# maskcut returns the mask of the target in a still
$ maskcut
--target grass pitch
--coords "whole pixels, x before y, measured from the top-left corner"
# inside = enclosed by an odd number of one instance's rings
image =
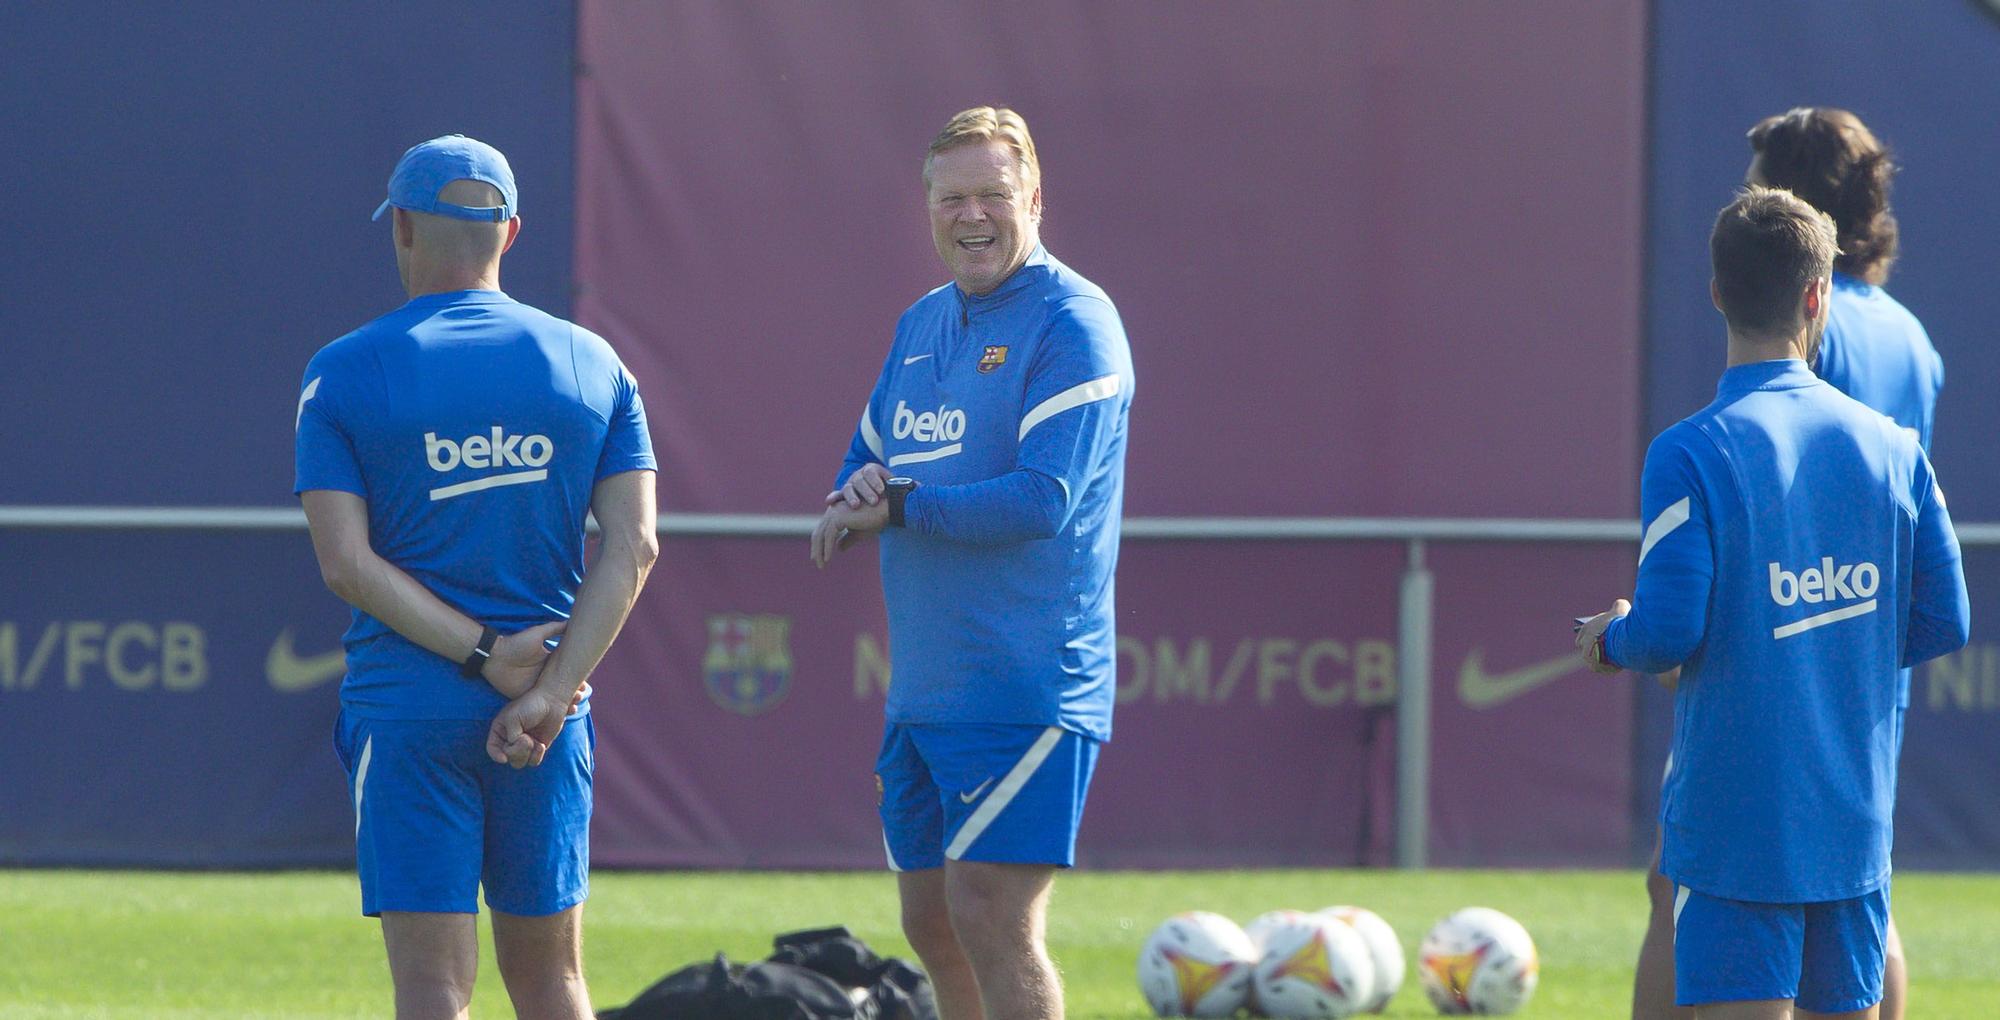
[[[226,874],[0,871],[0,1016],[13,1020],[384,1017],[390,1015],[389,981],[377,924],[358,916],[358,888],[352,875],[329,873]],[[1059,879],[1051,921],[1051,946],[1065,974],[1072,1020],[1138,1020],[1149,1015],[1136,990],[1137,949],[1156,922],[1181,909],[1210,909],[1243,921],[1267,909],[1353,903],[1373,908],[1395,926],[1410,954],[1432,921],[1463,905],[1493,905],[1525,923],[1543,957],[1540,988],[1521,1017],[1602,1020],[1627,1015],[1631,969],[1646,916],[1640,876],[1630,872],[1473,872],[1288,871],[1221,873],[1075,873]],[[778,931],[843,922],[883,952],[909,955],[897,928],[893,881],[883,874],[601,873],[596,874],[586,918],[587,974],[599,1008],[620,1004],[669,969],[725,951],[737,959],[761,959]],[[2000,1016],[2000,876],[1906,875],[1895,883],[1895,911],[1907,942],[1913,976],[1912,1016],[1932,1020]],[[511,1017],[488,944],[483,951],[474,1016]],[[1393,1017],[1433,1016],[1412,973],[1387,1013]]]

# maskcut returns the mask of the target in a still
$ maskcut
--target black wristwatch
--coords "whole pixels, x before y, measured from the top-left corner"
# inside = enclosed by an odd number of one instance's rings
[[[482,627],[482,632],[477,645],[470,655],[460,665],[461,676],[470,679],[477,679],[483,676],[483,668],[490,658],[492,650],[500,635],[490,627]]]
[[[885,488],[888,504],[888,527],[905,527],[905,502],[908,495],[918,487],[918,483],[912,478],[899,476],[886,479]]]

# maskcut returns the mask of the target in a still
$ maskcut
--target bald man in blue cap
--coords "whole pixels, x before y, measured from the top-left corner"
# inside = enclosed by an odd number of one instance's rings
[[[499,262],[520,231],[516,183],[503,155],[479,141],[453,134],[414,146],[398,162],[376,219],[390,215],[395,257],[409,303],[322,348],[304,372],[296,417],[296,483],[325,582],[353,607],[335,746],[351,783],[363,914],[380,917],[400,1020],[451,1020],[468,1016],[476,967],[478,892],[485,889],[499,968],[518,1016],[535,1020],[587,1020],[591,1015],[580,950],[594,756],[588,678],[621,628],[656,557],[654,460],[636,382],[607,343],[590,331],[514,301],[500,290]],[[600,523],[603,544],[586,574],[583,553],[586,514]]]

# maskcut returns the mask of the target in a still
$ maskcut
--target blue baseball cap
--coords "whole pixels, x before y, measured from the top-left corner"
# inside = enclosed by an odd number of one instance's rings
[[[516,216],[517,192],[513,174],[503,154],[487,144],[457,133],[422,142],[406,151],[397,164],[389,181],[387,198],[370,218],[378,221],[390,207],[475,221],[505,222]],[[444,202],[437,197],[441,189],[450,182],[465,179],[480,181],[499,189],[504,203],[496,207],[475,208]]]

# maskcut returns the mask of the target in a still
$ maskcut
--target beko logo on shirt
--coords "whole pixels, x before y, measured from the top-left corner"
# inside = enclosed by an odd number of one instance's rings
[[[473,435],[455,443],[449,439],[439,440],[434,432],[427,432],[424,437],[426,457],[432,469],[439,472],[448,472],[461,464],[470,468],[505,467],[540,467],[547,464],[553,453],[552,441],[546,435],[507,436],[501,426],[494,426],[489,435]]]
[[[433,471],[443,473],[462,467],[477,469],[502,468],[529,468],[432,489],[429,498],[434,501],[495,487],[541,481],[547,478],[545,466],[553,458],[554,446],[547,435],[510,436],[497,424],[486,434],[474,434],[457,441],[439,438],[435,432],[425,432],[423,439],[426,462]]]
[[[933,411],[916,412],[910,409],[905,401],[899,400],[893,415],[891,432],[894,439],[947,444],[913,452],[895,454],[887,459],[887,466],[893,468],[906,464],[933,461],[957,455],[963,451],[962,439],[967,429],[967,413],[962,409],[952,409],[946,404]]]
[[[1780,606],[1790,606],[1802,600],[1813,604],[1841,599],[1870,598],[1879,589],[1879,568],[1870,561],[1852,565],[1836,564],[1831,557],[1823,557],[1819,566],[1806,568],[1796,574],[1782,569],[1777,562],[1768,565],[1771,598]]]
[[[1876,610],[1875,595],[1879,589],[1880,575],[1878,566],[1871,562],[1840,564],[1830,557],[1822,557],[1818,565],[1806,567],[1796,572],[1786,570],[1777,562],[1768,563],[1769,593],[1774,603],[1782,607],[1790,607],[1802,602],[1813,605],[1864,600],[1774,628],[1773,638],[1785,638],[1818,627],[1867,614]]]
[[[898,439],[913,438],[920,442],[955,441],[963,438],[968,417],[963,410],[949,410],[947,404],[935,411],[913,412],[904,401],[899,400],[892,422],[892,436]]]

